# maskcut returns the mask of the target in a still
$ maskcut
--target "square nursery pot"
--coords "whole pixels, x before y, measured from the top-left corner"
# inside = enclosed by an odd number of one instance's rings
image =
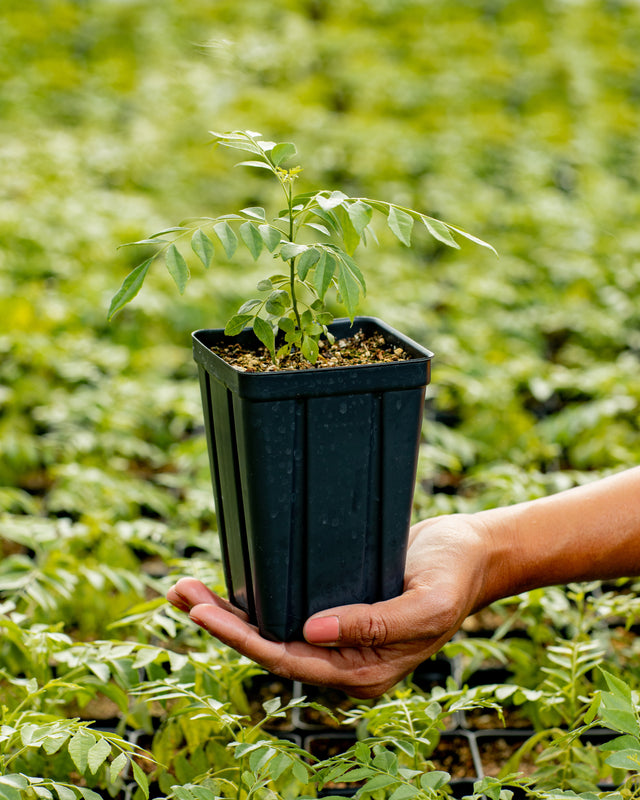
[[[338,605],[383,600],[401,593],[426,386],[429,382],[432,353],[376,319],[361,317],[354,321],[336,320],[329,329],[339,339],[362,330],[366,335],[381,332],[386,340],[402,347],[412,359],[398,362],[296,371],[241,372],[212,352],[211,346],[232,341],[254,348],[258,341],[249,329],[231,340],[220,330],[199,330],[193,334],[193,355],[198,365],[213,487],[229,601],[246,612],[264,636],[282,641],[301,638],[302,625],[312,613]]]

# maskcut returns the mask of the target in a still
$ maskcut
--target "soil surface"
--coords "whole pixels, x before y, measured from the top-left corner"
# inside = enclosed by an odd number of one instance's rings
[[[366,337],[361,330],[351,338],[337,339],[332,343],[323,338],[319,343],[320,353],[315,365],[308,362],[298,350],[281,359],[278,365],[274,365],[267,349],[247,350],[237,343],[228,344],[223,347],[212,347],[213,351],[228,363],[243,372],[264,372],[288,370],[296,371],[332,367],[352,366],[362,364],[372,364],[410,360],[412,356],[401,347],[386,341],[381,333]]]

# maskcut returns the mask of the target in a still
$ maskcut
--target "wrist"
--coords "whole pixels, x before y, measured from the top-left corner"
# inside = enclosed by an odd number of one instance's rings
[[[478,610],[497,600],[525,591],[523,587],[532,580],[527,576],[528,570],[528,561],[526,555],[522,550],[522,543],[515,534],[517,527],[513,518],[514,514],[511,508],[504,508],[478,512],[472,515],[474,525],[482,542],[484,550],[485,569],[481,592],[475,610]]]

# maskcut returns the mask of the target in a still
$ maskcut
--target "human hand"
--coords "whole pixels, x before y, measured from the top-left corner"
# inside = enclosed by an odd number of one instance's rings
[[[305,641],[278,643],[263,638],[244,613],[216,595],[197,579],[183,578],[168,592],[167,599],[176,607],[188,613],[193,621],[222,641],[275,674],[308,683],[338,688],[355,697],[369,698],[381,695],[442,647],[458,629],[467,615],[483,606],[489,556],[487,531],[478,515],[453,515],[420,522],[411,529],[406,563],[404,592],[399,597],[369,605],[357,604],[328,609],[313,615],[304,626]]]

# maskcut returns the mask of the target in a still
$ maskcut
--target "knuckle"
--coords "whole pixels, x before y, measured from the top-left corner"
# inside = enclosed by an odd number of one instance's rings
[[[363,647],[374,647],[383,645],[387,641],[388,635],[387,625],[384,618],[377,614],[371,613],[363,624],[359,625],[353,638],[356,645]]]
[[[442,592],[438,597],[436,601],[432,601],[429,613],[431,625],[436,633],[444,633],[458,626],[460,617],[459,606],[455,597],[453,597],[451,592]]]

